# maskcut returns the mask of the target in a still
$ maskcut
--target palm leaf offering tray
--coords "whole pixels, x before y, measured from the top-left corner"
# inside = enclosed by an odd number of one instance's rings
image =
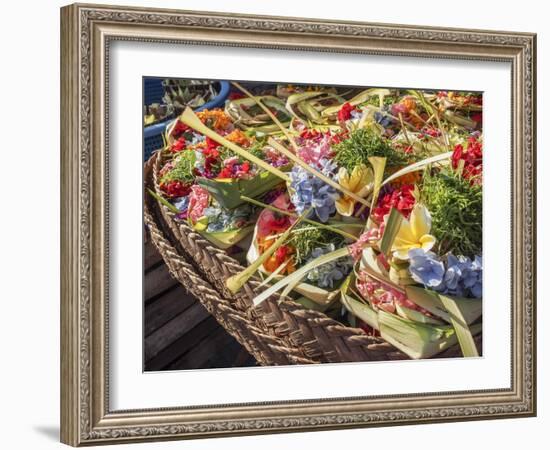
[[[208,292],[216,291],[224,308],[213,307],[213,297],[197,297],[261,364],[281,364],[480,356],[482,323],[482,204],[483,168],[482,97],[481,93],[374,88],[359,88],[234,82],[225,107],[194,112],[188,106],[166,130],[163,147],[146,163],[146,223],[173,275],[185,284],[173,258],[191,260]]]

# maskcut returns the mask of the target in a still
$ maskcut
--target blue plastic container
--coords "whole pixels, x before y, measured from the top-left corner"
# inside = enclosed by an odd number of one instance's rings
[[[163,147],[163,141],[162,137],[167,127],[175,119],[172,119],[145,127],[143,136],[144,140],[144,161],[148,160],[154,151]],[[164,94],[162,83],[162,79],[153,78],[155,79],[146,79],[144,83],[144,98],[145,104],[160,103]],[[220,92],[216,97],[195,110],[197,112],[207,109],[222,107],[230,93],[230,83],[227,81],[219,81],[220,87]],[[160,86],[160,91],[157,87]]]

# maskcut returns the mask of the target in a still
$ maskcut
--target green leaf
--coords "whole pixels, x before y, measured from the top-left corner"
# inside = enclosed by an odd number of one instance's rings
[[[251,225],[244,228],[229,231],[221,232],[209,232],[197,230],[200,234],[219,248],[226,249],[236,244],[243,239],[253,231],[254,227],[255,226]]]
[[[402,214],[395,208],[392,207],[386,224],[384,229],[384,233],[381,240],[380,245],[380,250],[383,254],[388,255],[390,251],[394,241],[400,229],[403,218]]]
[[[452,323],[451,316],[449,312],[437,292],[426,289],[416,286],[407,286],[405,289],[408,298],[416,304],[449,323]],[[482,316],[482,303],[481,299],[473,299],[457,297],[453,299],[459,309],[467,324],[471,324]]]
[[[347,102],[348,103],[353,106],[356,106],[366,102],[370,98],[374,96],[378,96],[383,102],[383,98],[391,93],[388,89],[378,88],[371,88],[363,91],[358,94]],[[337,105],[326,109],[322,112],[322,116],[330,116],[337,113],[340,109],[342,105]]]
[[[444,306],[449,313],[453,327],[455,331],[464,357],[477,357],[479,356],[472,333],[462,312],[456,301],[449,297],[440,294],[439,296]]]
[[[397,305],[397,312],[404,317],[381,310],[376,310],[368,304],[358,301],[347,293],[352,277],[350,276],[343,284],[341,288],[341,302],[348,311],[375,329],[379,330],[383,339],[414,359],[422,359],[429,358],[449,348],[458,342],[457,333],[452,325],[443,324],[416,311]],[[471,326],[471,333],[476,334],[481,331],[481,323]]]
[[[347,293],[349,286],[353,279],[350,275],[341,286],[341,302],[346,309],[355,316],[359,318],[373,328],[379,330],[378,314],[372,307],[365,303],[356,300]]]
[[[245,202],[240,196],[244,196],[254,198],[262,195],[281,183],[281,179],[273,173],[262,171],[254,177],[250,179],[211,179],[200,177],[196,178],[197,183],[211,194],[221,206],[227,209],[233,209]]]
[[[345,247],[321,256],[298,269],[258,295],[253,300],[254,305],[257,306],[275,293],[284,288],[288,285],[295,282],[297,280],[301,280],[310,270],[327,263],[349,255],[348,247]]]
[[[378,313],[381,337],[413,359],[422,359],[429,358],[443,351],[457,343],[457,336],[452,326],[444,326],[424,324],[399,317],[399,316],[380,310]]]
[[[420,312],[406,307],[396,303],[395,305],[397,314],[402,317],[409,320],[425,324],[444,325],[443,321],[430,317]]]
[[[331,301],[327,303],[322,303],[322,304],[311,299],[306,296],[302,296],[294,300],[294,301],[300,304],[307,309],[315,310],[316,311],[325,312],[334,302],[335,297],[331,298]]]
[[[149,194],[152,196],[163,205],[165,206],[171,211],[176,214],[179,214],[180,212],[176,207],[167,200],[150,189],[147,189]]]
[[[390,176],[382,182],[382,186],[402,176],[422,169],[426,166],[433,163],[442,161],[450,158],[453,152],[447,152],[431,157],[427,158],[418,162],[411,164],[396,172]]]
[[[377,202],[380,189],[384,174],[386,163],[386,157],[377,157],[373,156],[368,158],[368,160],[373,168],[374,176],[374,181],[372,198],[370,208],[371,212],[373,211],[375,206]],[[367,224],[367,228],[370,227],[370,220]]]

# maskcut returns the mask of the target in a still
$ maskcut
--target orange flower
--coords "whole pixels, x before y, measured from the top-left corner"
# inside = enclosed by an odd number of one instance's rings
[[[263,267],[267,272],[271,273],[278,269],[282,264],[286,263],[285,268],[278,273],[282,275],[290,274],[296,270],[293,258],[294,249],[292,247],[285,245],[281,245],[274,253],[273,255],[264,262]],[[257,238],[259,254],[263,254],[275,241],[274,239]]]
[[[197,115],[201,121],[203,123],[210,128],[212,128],[215,130],[227,130],[232,124],[231,119],[227,116],[223,110],[219,109],[209,110],[205,109],[205,110],[198,112]]]
[[[414,171],[403,175],[400,177],[391,181],[391,186],[397,187],[409,184],[417,184],[421,180],[422,176],[422,171]],[[400,167],[391,167],[393,168],[388,168],[388,172],[390,175],[400,170]]]
[[[240,129],[236,129],[232,131],[232,132],[225,136],[225,138],[231,142],[232,142],[245,148],[249,147],[251,143],[251,141]]]
[[[410,112],[412,110],[416,110],[417,104],[416,105],[416,100],[412,97],[405,97],[399,102],[405,107],[406,111],[406,112]]]

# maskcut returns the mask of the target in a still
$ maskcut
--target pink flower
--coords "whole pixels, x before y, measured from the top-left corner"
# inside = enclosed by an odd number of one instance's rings
[[[309,164],[318,164],[321,159],[328,159],[332,156],[333,152],[331,147],[332,139],[330,132],[326,133],[312,133],[306,137],[301,139],[300,146],[297,153],[301,159]]]
[[[361,258],[362,252],[366,245],[377,241],[381,238],[382,232],[379,228],[371,228],[366,232],[361,235],[357,241],[352,244],[348,246],[348,251],[355,261],[357,261]]]
[[[208,206],[209,200],[209,195],[207,190],[203,188],[198,185],[193,185],[191,188],[191,192],[189,196],[188,217],[194,225],[204,214],[204,209]]]
[[[291,218],[285,215],[266,209],[264,209],[260,214],[257,221],[258,229],[258,237],[263,237],[278,233],[284,232],[292,223]],[[287,194],[285,193],[280,195],[273,201],[272,205],[280,210],[289,211],[291,206]]]

